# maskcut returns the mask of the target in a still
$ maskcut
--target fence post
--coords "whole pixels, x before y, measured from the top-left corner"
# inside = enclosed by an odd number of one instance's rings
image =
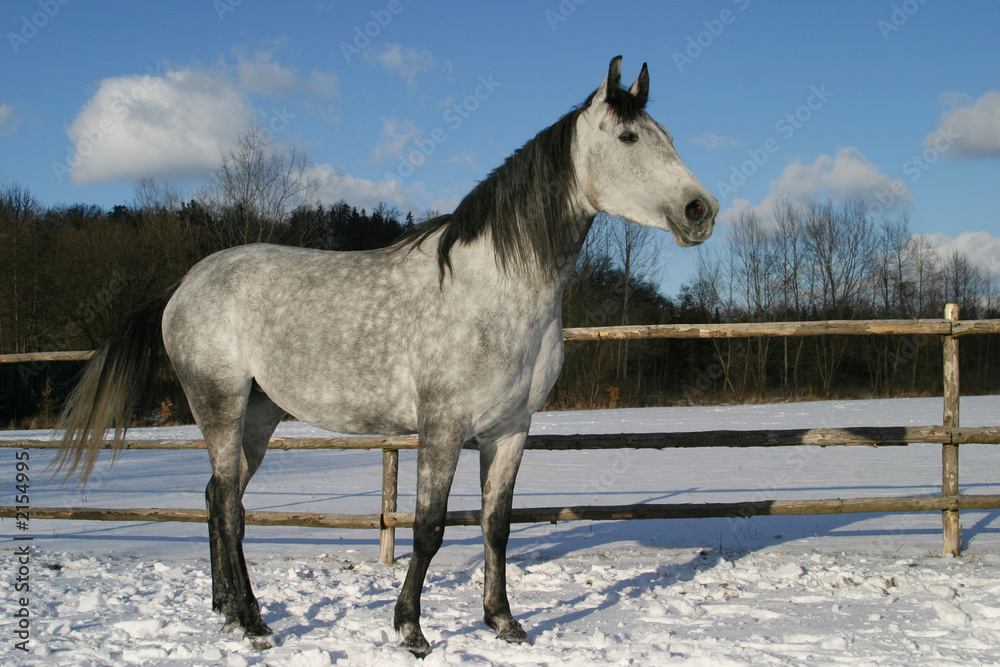
[[[398,480],[398,469],[399,453],[397,449],[383,449],[382,507],[382,513],[397,512]],[[385,526],[384,517],[381,521],[380,538],[380,559],[382,563],[389,565],[394,564],[395,528]]]
[[[951,334],[943,336],[943,393],[944,403],[943,426],[957,428],[960,424],[959,414],[960,400],[958,340]],[[957,444],[944,444],[942,448],[942,495],[959,495],[959,453]],[[958,557],[961,546],[961,533],[959,512],[955,510],[944,510],[942,514],[943,524],[943,555]],[[950,303],[945,305],[945,319],[955,322],[959,319],[959,305]]]

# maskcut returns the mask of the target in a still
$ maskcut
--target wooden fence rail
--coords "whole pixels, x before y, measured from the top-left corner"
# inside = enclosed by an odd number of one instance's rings
[[[823,335],[911,335],[916,334],[960,337],[972,334],[1000,333],[1000,320],[973,320],[961,321],[943,318],[912,320],[837,320],[805,322],[686,324],[631,325],[564,329],[564,341],[630,340],[666,338],[679,339],[746,338],[751,337],[793,337]],[[94,351],[67,351],[63,352],[30,352],[0,355],[0,363],[14,363],[54,361],[82,361],[90,358]]]
[[[942,444],[942,494],[933,496],[802,500],[770,500],[732,503],[656,504],[513,509],[511,521],[517,523],[580,520],[604,520],[725,517],[736,518],[765,515],[941,511],[943,518],[943,553],[957,556],[961,545],[959,510],[1000,508],[1000,495],[959,495],[958,452],[961,444],[1000,444],[1000,426],[965,428],[959,426],[958,338],[965,335],[1000,333],[1000,320],[959,321],[957,305],[947,305],[944,319],[668,325],[640,325],[564,329],[566,341],[589,341],[664,338],[718,338],[837,335],[884,335],[923,334],[940,336],[943,343],[944,408],[943,425],[919,426],[752,430],[748,431],[718,430],[705,432],[530,436],[525,448],[546,450],[653,449],[700,447],[869,446],[904,446],[914,443]],[[383,453],[382,501],[379,514],[349,515],[259,511],[246,512],[247,524],[380,529],[380,559],[388,564],[394,560],[394,528],[412,526],[413,513],[397,512],[398,451],[417,447],[416,437],[271,438],[270,449],[380,449]],[[31,508],[31,517],[42,519],[205,522],[206,510],[77,508]],[[0,363],[88,359],[92,351],[0,355]],[[124,449],[205,449],[203,440],[131,440],[124,443]],[[478,525],[480,511],[455,511],[447,513],[447,525]],[[60,445],[52,440],[0,441],[0,447],[51,449]],[[18,507],[0,507],[0,517],[16,517]]]
[[[583,520],[673,519],[678,518],[746,518],[757,516],[842,514],[853,513],[979,510],[1000,508],[1000,495],[967,495],[911,497],[880,497],[803,500],[772,500],[720,503],[656,504],[535,508],[513,508],[511,523],[532,523]],[[248,525],[375,529],[380,528],[413,527],[413,512],[386,512],[362,515],[355,515],[249,510],[244,517]],[[174,522],[203,522],[207,520],[207,511],[203,509],[136,509],[47,507],[31,509],[31,517],[37,519]],[[481,512],[477,510],[460,510],[447,512],[446,525],[478,526]],[[15,507],[0,507],[0,517],[15,517]]]
[[[755,430],[725,430],[577,435],[532,435],[527,439],[525,450],[664,449],[706,447],[863,446],[902,446],[918,443],[959,445],[964,444],[1000,444],[1000,427],[949,427],[932,425],[924,426],[779,429]],[[417,448],[417,436],[394,437],[272,438],[269,443],[270,450],[286,450],[351,449],[397,451]],[[185,440],[127,440],[120,445],[122,450],[155,450],[206,449],[205,441],[198,439]],[[58,449],[61,441],[45,440],[0,440],[0,447],[11,447],[41,449]],[[465,449],[478,450],[478,445],[473,441],[465,444]],[[101,449],[112,449],[114,443],[105,440]]]

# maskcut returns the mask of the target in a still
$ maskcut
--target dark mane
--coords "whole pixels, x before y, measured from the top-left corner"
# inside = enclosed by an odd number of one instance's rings
[[[526,268],[532,264],[553,268],[561,255],[571,231],[568,226],[570,192],[576,182],[571,153],[576,119],[581,109],[575,109],[521,147],[462,199],[453,213],[437,217],[422,224],[403,244],[415,248],[438,231],[443,230],[438,242],[437,256],[443,277],[446,270],[451,271],[451,249],[457,243],[468,244],[488,233],[492,241],[498,263],[503,269]]]
[[[442,280],[451,267],[451,249],[457,243],[468,244],[488,233],[492,242],[498,264],[503,269],[524,269],[534,265],[546,271],[554,271],[579,231],[573,228],[570,195],[576,183],[572,157],[572,145],[577,117],[593,102],[594,92],[584,104],[568,113],[516,151],[462,199],[453,213],[440,216],[425,222],[400,243],[400,247],[413,249],[441,230],[437,251]],[[624,89],[615,87],[608,92],[608,102],[614,114],[624,119],[634,119],[643,109],[645,102]]]

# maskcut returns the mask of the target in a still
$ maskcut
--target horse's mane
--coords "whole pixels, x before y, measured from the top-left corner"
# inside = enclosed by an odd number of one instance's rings
[[[439,216],[426,221],[400,242],[399,247],[414,249],[440,230],[437,252],[442,281],[446,271],[451,271],[451,249],[457,243],[470,243],[488,233],[493,245],[498,265],[503,269],[526,269],[533,264],[545,270],[555,270],[567,247],[577,233],[573,223],[570,196],[577,182],[572,160],[572,145],[577,117],[593,102],[594,91],[584,104],[572,110],[516,151],[462,199],[453,213]],[[642,111],[646,102],[624,89],[616,87],[609,90],[607,101],[615,116],[621,121],[634,120]]]

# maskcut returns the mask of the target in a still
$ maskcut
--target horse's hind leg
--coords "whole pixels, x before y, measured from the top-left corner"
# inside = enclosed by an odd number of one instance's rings
[[[206,441],[214,473],[205,491],[209,517],[209,531],[213,578],[213,609],[225,615],[225,630],[244,629],[244,635],[260,648],[270,647],[268,638],[272,633],[260,616],[259,604],[253,594],[242,548],[245,527],[242,497],[247,484],[263,459],[268,438],[283,414],[263,393],[251,388],[250,379],[225,387],[215,384],[209,389],[189,395],[189,401]]]
[[[510,530],[510,518],[516,474],[520,463],[527,434],[527,425],[521,431],[498,439],[480,438],[480,471],[482,494],[482,509],[481,522],[485,552],[484,621],[496,631],[498,637],[512,643],[526,642],[528,638],[522,627],[512,616],[506,590],[506,553]]]

